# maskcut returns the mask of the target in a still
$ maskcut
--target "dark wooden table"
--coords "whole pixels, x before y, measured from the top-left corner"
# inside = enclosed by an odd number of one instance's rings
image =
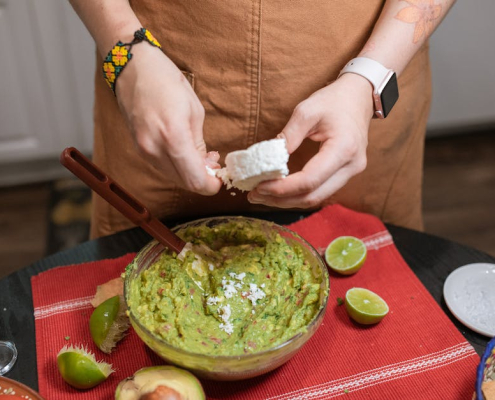
[[[23,383],[34,389],[38,389],[36,358],[34,316],[30,278],[53,267],[117,257],[129,252],[137,252],[152,238],[138,227],[106,237],[86,242],[71,249],[54,254],[0,280],[0,340],[11,340],[15,342],[19,354],[16,366],[5,376]],[[443,283],[451,271],[468,263],[482,262],[495,263],[495,259],[487,254],[476,250],[438,237],[399,227],[387,225],[396,246],[407,263],[460,331],[473,346],[477,353],[481,355],[489,339],[469,329],[456,320],[447,307],[443,298]],[[249,215],[272,220],[280,224],[288,224],[308,215],[299,213],[284,212],[275,214]],[[169,227],[175,225],[168,222]]]

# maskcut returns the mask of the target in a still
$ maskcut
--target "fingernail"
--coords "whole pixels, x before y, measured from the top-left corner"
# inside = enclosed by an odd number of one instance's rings
[[[264,196],[269,195],[269,192],[265,191],[266,190],[260,189],[258,187],[257,192],[257,193]]]
[[[251,203],[255,204],[259,204],[261,203],[260,198],[255,195],[251,193],[247,196],[248,201]]]
[[[217,161],[219,160],[220,156],[218,152],[216,151],[211,151],[207,153],[207,157],[206,158],[210,160]]]

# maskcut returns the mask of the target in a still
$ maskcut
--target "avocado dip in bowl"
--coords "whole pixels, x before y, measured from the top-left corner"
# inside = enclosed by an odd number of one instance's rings
[[[326,308],[329,291],[329,278],[326,265],[316,250],[296,233],[284,227],[264,220],[244,217],[213,217],[194,221],[175,227],[174,231],[189,244],[180,256],[167,250],[156,241],[152,241],[140,251],[126,269],[125,282],[125,296],[131,322],[139,337],[165,361],[187,369],[201,377],[217,380],[237,380],[250,378],[271,371],[289,360],[307,341],[321,324]],[[205,253],[195,250],[205,248],[213,250]]]

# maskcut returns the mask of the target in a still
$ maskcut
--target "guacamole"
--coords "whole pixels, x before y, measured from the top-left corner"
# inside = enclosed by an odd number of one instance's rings
[[[277,346],[298,333],[305,331],[308,324],[321,308],[322,275],[306,261],[305,251],[300,244],[288,242],[277,233],[268,233],[251,220],[238,220],[211,227],[205,226],[187,227],[178,233],[195,251],[183,251],[179,256],[165,251],[157,261],[130,282],[128,299],[129,307],[144,327],[173,346],[192,352],[213,355],[237,355],[262,351]],[[197,250],[205,245],[214,250],[199,257]],[[133,272],[131,267],[126,273]]]

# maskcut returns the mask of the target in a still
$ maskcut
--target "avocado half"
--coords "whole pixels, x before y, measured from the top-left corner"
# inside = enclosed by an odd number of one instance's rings
[[[192,374],[185,370],[171,366],[157,366],[155,367],[147,367],[136,371],[134,375],[120,382],[116,389],[115,396],[115,400],[205,400],[205,394],[201,384],[197,378]]]

